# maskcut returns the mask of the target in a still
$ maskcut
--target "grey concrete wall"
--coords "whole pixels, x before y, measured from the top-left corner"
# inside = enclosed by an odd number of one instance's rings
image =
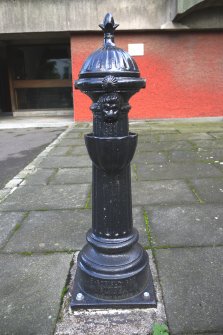
[[[208,15],[201,13],[197,9],[208,8],[206,7],[223,5],[223,0],[207,0],[203,1],[193,0],[0,0],[0,35],[5,34],[47,32],[95,31],[99,29],[97,24],[102,22],[104,16],[107,12],[111,12],[118,24],[120,22],[120,30],[170,29],[203,28],[223,28],[223,22],[221,13],[211,11]],[[193,13],[195,7],[196,15],[189,19],[184,19]],[[223,8],[219,12],[223,12]]]
[[[165,22],[170,20],[170,6],[172,0],[91,0],[0,0],[0,33],[41,32],[49,31],[53,32],[58,31],[93,31],[98,30],[98,23],[102,22],[104,16],[107,12],[111,12],[120,26],[120,30],[137,29],[159,29]]]

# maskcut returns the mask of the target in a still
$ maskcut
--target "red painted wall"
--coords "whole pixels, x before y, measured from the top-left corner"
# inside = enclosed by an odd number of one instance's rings
[[[116,33],[116,45],[126,50],[128,49],[128,43],[144,43],[145,52],[144,56],[140,56],[134,57],[139,67],[142,77],[146,78],[147,82],[146,89],[142,90],[133,97],[130,101],[132,108],[129,115],[130,119],[170,118],[210,116],[223,116],[223,32],[149,32],[145,33]],[[90,34],[86,35],[75,35],[71,37],[72,67],[73,80],[78,78],[78,74],[83,63],[89,54],[101,46],[102,42],[102,34]],[[77,121],[91,120],[92,117],[89,108],[92,100],[77,90],[74,90],[74,116]]]

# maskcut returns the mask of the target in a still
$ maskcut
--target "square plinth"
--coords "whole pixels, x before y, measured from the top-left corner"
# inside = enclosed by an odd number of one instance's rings
[[[113,308],[156,308],[157,304],[156,295],[152,279],[151,272],[149,268],[149,278],[151,278],[144,290],[139,293],[139,294],[129,297],[125,299],[118,299],[114,295],[114,299],[103,299],[90,295],[85,292],[81,290],[79,285],[80,279],[78,273],[76,275],[74,281],[74,286],[72,294],[71,305],[71,309],[77,309],[102,308],[106,307]],[[114,280],[114,287],[116,284]]]

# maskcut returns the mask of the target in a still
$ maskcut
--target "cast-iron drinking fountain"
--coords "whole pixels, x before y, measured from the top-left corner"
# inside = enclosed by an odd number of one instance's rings
[[[89,155],[93,163],[92,198],[92,227],[86,235],[87,243],[78,255],[77,268],[72,294],[71,308],[105,307],[156,307],[156,298],[147,253],[138,242],[138,231],[133,227],[132,216],[131,186],[130,163],[134,155],[137,143],[137,134],[129,132],[128,113],[131,107],[128,102],[133,95],[145,86],[145,80],[141,78],[138,68],[133,58],[127,53],[121,49],[116,47],[114,41],[114,32],[118,25],[114,23],[113,16],[109,13],[105,16],[103,24],[99,25],[104,33],[104,46],[90,55],[85,62],[79,74],[79,78],[75,83],[75,88],[80,90],[91,98],[93,102],[91,109],[93,113],[93,133],[85,135],[85,141]]]

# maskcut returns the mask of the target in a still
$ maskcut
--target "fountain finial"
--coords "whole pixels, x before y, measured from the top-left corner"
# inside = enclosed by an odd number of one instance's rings
[[[99,27],[103,30],[104,34],[104,46],[115,46],[114,41],[114,34],[115,30],[119,25],[120,24],[115,24],[114,19],[111,13],[107,13],[104,18],[103,24],[99,24]]]

